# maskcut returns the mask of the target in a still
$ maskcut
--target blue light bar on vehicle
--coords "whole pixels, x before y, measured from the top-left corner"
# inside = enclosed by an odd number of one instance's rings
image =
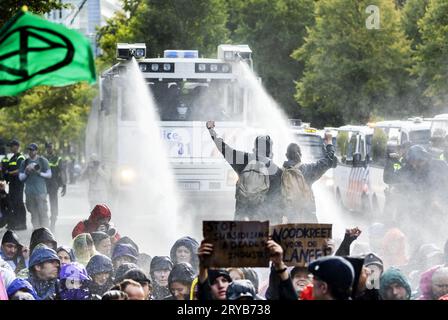
[[[198,58],[199,56],[198,50],[165,50],[164,53],[164,58]]]

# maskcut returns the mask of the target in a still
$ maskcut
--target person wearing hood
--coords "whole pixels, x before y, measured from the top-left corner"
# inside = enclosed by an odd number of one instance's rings
[[[0,257],[9,264],[16,273],[23,269],[27,267],[28,259],[27,258],[28,249],[21,244],[18,236],[15,232],[11,230],[7,230],[3,236],[1,244],[0,253]],[[24,251],[26,256],[23,255]]]
[[[129,270],[138,269],[138,266],[134,263],[124,262],[126,263],[121,264],[118,268],[114,268],[115,272],[114,279],[114,284],[118,284],[124,280],[125,280],[124,276]]]
[[[102,254],[98,254],[93,256],[87,264],[86,269],[88,274],[92,280],[88,284],[89,289],[90,293],[101,296],[111,288],[114,284],[112,276],[113,274],[113,266],[112,262],[110,258]]]
[[[365,265],[366,261],[365,257],[344,257],[352,266],[354,270],[354,280],[352,288],[352,300],[370,301],[371,300],[380,300],[379,292],[379,288],[375,288],[375,284],[380,282],[378,276],[378,282],[374,281],[373,286],[371,282],[373,276],[370,272],[370,268]],[[369,261],[367,262],[371,264],[373,262]]]
[[[29,276],[28,281],[33,287],[35,289],[38,296],[41,300],[57,300],[60,296],[60,284],[58,278],[60,267],[60,261],[55,251],[43,244],[39,244],[32,252],[29,264]]]
[[[115,271],[116,270],[124,263],[131,263],[136,264],[138,259],[138,253],[134,247],[132,245],[128,244],[119,244],[114,247],[112,255],[112,260],[114,267]]]
[[[317,259],[309,264],[308,269],[313,275],[313,290],[312,294],[314,300],[351,300],[353,284],[354,283],[355,273],[352,264],[342,257],[336,256],[328,256]]]
[[[253,152],[251,153],[235,150],[223,141],[214,130],[215,126],[215,121],[207,121],[206,126],[215,145],[238,176],[235,195],[235,215],[234,220],[268,220],[281,222],[281,179],[282,171],[273,161],[273,140],[268,136],[259,136],[255,138]],[[258,176],[252,175],[251,177],[251,172],[258,172]]]
[[[151,281],[145,274],[141,269],[137,268],[127,271],[122,278],[126,279],[130,279],[140,284],[144,292],[145,299],[143,300],[151,300],[152,295],[151,291],[152,291]]]
[[[112,249],[112,244],[110,238],[110,236],[104,232],[100,231],[97,231],[89,233],[92,237],[96,251],[101,254],[111,257]]]
[[[175,242],[170,251],[171,261],[175,264],[183,262],[189,263],[193,268],[196,274],[199,266],[199,262],[197,254],[198,250],[199,244],[196,240],[190,237],[186,236],[179,239]]]
[[[82,233],[75,237],[73,241],[73,246],[72,246],[76,261],[86,266],[89,261],[96,253],[95,246],[94,248],[93,240],[89,233]]]
[[[77,261],[76,260],[74,252],[70,247],[66,246],[61,246],[57,248],[56,252],[60,260],[61,264],[62,265],[67,264],[73,262]]]
[[[89,277],[85,267],[81,264],[77,262],[72,262],[62,266],[59,276],[61,286],[60,296],[60,300],[99,300],[99,297],[93,297],[90,292],[88,284],[92,279]]]
[[[185,262],[180,262],[182,263],[175,264],[169,275],[168,280],[168,285],[171,296],[166,297],[164,300],[190,300],[190,291],[192,283],[195,277],[195,273],[191,265]]]
[[[72,232],[72,238],[74,238],[78,235],[82,233],[91,233],[97,231],[102,231],[108,234],[111,238],[112,245],[121,238],[117,231],[110,222],[111,218],[111,212],[109,208],[106,204],[97,204],[92,210],[88,219],[79,222],[74,228]]]
[[[156,256],[151,260],[150,270],[150,274],[152,281],[153,286],[152,295],[155,300],[161,300],[169,295],[170,293],[168,286],[168,278],[171,271],[173,267],[173,264],[170,258],[166,256]]]
[[[393,229],[388,230],[384,237],[382,241],[382,250],[380,254],[383,259],[385,268],[391,267],[395,267],[402,268],[408,264],[408,259],[406,253],[406,246],[407,242],[406,237],[400,229],[396,228],[391,228]]]
[[[410,300],[412,293],[410,285],[407,279],[403,273],[397,268],[391,267],[383,273],[380,279],[380,289],[379,293],[382,300]]]
[[[35,247],[39,244],[44,244],[55,251],[57,248],[57,243],[56,239],[51,231],[47,228],[40,228],[34,230],[31,236],[29,249],[30,247],[30,253],[31,255]]]
[[[324,141],[325,149],[325,157],[313,163],[302,164],[302,154],[300,146],[296,143],[292,143],[287,147],[286,156],[287,160],[283,165],[282,186],[283,204],[285,215],[287,222],[306,223],[317,223],[316,208],[312,187],[313,183],[320,179],[324,175],[326,171],[337,166],[337,159],[335,156],[335,148],[332,143],[332,135],[326,132]]]
[[[139,248],[138,246],[131,238],[127,236],[123,236],[122,238],[121,236],[119,240],[115,242],[114,246],[121,244],[128,244],[132,246],[139,255]]]
[[[24,279],[17,278],[8,286],[7,293],[10,301],[11,300],[39,300],[39,298],[35,290],[32,286],[28,281]]]
[[[234,301],[239,300],[265,300],[256,294],[255,288],[251,281],[246,279],[242,279],[240,280],[235,280],[229,284],[226,293],[226,300]]]

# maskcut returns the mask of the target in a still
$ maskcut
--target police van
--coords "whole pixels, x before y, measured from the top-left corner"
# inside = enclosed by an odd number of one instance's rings
[[[336,151],[339,161],[339,165],[334,171],[334,187],[336,199],[341,206],[349,211],[381,215],[384,209],[385,199],[385,192],[388,186],[383,182],[383,174],[387,156],[392,153],[404,152],[404,147],[418,144],[428,148],[430,139],[430,123],[420,118],[411,118],[407,120],[383,121],[369,124],[365,126],[345,126],[338,128]]]
[[[247,126],[251,93],[239,77],[236,68],[237,64],[246,63],[252,68],[252,50],[246,45],[218,45],[216,58],[200,58],[198,50],[165,50],[163,57],[153,58],[146,58],[146,44],[117,44],[117,56],[121,61],[103,73],[100,80],[100,94],[92,108],[87,128],[86,155],[96,153],[110,170],[118,189],[132,184],[132,177],[136,177],[136,168],[132,158],[136,156],[127,147],[127,141],[133,137],[138,127],[135,117],[125,111],[123,97],[123,86],[120,81],[126,69],[127,60],[133,57],[137,60],[140,70],[154,98],[160,118],[159,126],[162,138],[166,144],[169,154],[169,160],[180,190],[193,195],[224,196],[233,195],[237,175],[225,161],[213,142],[205,125],[206,120],[215,120],[221,137],[234,148],[244,150],[251,150],[257,131]],[[101,130],[107,125],[112,128]],[[106,144],[115,141],[112,146]]]

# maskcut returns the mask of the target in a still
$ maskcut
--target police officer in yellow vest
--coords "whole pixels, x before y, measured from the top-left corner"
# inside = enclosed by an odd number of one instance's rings
[[[57,218],[58,214],[58,192],[59,188],[62,188],[61,193],[61,197],[65,196],[66,192],[66,184],[67,178],[66,167],[65,163],[61,157],[55,154],[52,143],[46,143],[45,145],[47,153],[46,158],[48,159],[50,168],[52,172],[52,177],[46,181],[47,187],[47,191],[49,195],[50,209],[51,214],[50,223],[50,228],[54,233]]]
[[[12,157],[8,159],[4,158],[2,164],[5,179],[9,184],[9,196],[11,207],[11,212],[8,221],[8,229],[17,230],[27,230],[26,221],[26,211],[23,199],[24,189],[24,183],[19,180],[19,170],[21,163],[25,160],[25,156],[20,151],[20,144],[18,140],[13,139],[8,143]]]

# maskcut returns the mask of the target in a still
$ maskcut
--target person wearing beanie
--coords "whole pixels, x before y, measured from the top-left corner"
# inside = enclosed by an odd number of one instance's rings
[[[93,279],[88,283],[90,294],[101,296],[112,287],[114,283],[112,278],[113,272],[113,266],[112,262],[110,258],[102,254],[98,254],[93,256],[87,264],[86,268],[88,275]]]
[[[95,248],[97,252],[108,257],[111,257],[112,249],[112,244],[110,238],[110,236],[104,232],[100,231],[94,231],[96,232],[91,232],[90,234],[93,240]]]
[[[382,275],[380,279],[380,295],[383,300],[410,300],[412,292],[410,285],[404,274],[397,268],[392,267],[385,271]]]
[[[194,271],[192,267],[189,263],[183,262],[181,263],[175,264],[169,275],[168,280],[168,285],[171,295],[164,300],[190,300],[190,291],[192,283],[195,277]]]
[[[12,230],[7,230],[4,234],[2,239],[0,251],[0,256],[3,260],[7,262],[16,273],[23,269],[27,267],[27,262],[23,254],[24,246],[20,242],[18,235]],[[28,251],[26,247],[24,251]]]
[[[145,294],[145,300],[150,300],[151,296],[151,281],[145,274],[141,269],[131,269],[124,274],[123,278],[126,279],[130,279],[135,281],[141,285]]]
[[[150,273],[152,281],[152,288],[153,286],[152,295],[154,300],[161,300],[170,295],[170,292],[168,286],[168,278],[171,271],[173,267],[173,264],[170,258],[166,256],[155,256],[152,260],[150,266]]]
[[[355,276],[355,272],[353,266],[344,258],[337,256],[328,256],[317,259],[309,264],[308,269],[313,275],[313,296],[314,300],[350,300]]]

